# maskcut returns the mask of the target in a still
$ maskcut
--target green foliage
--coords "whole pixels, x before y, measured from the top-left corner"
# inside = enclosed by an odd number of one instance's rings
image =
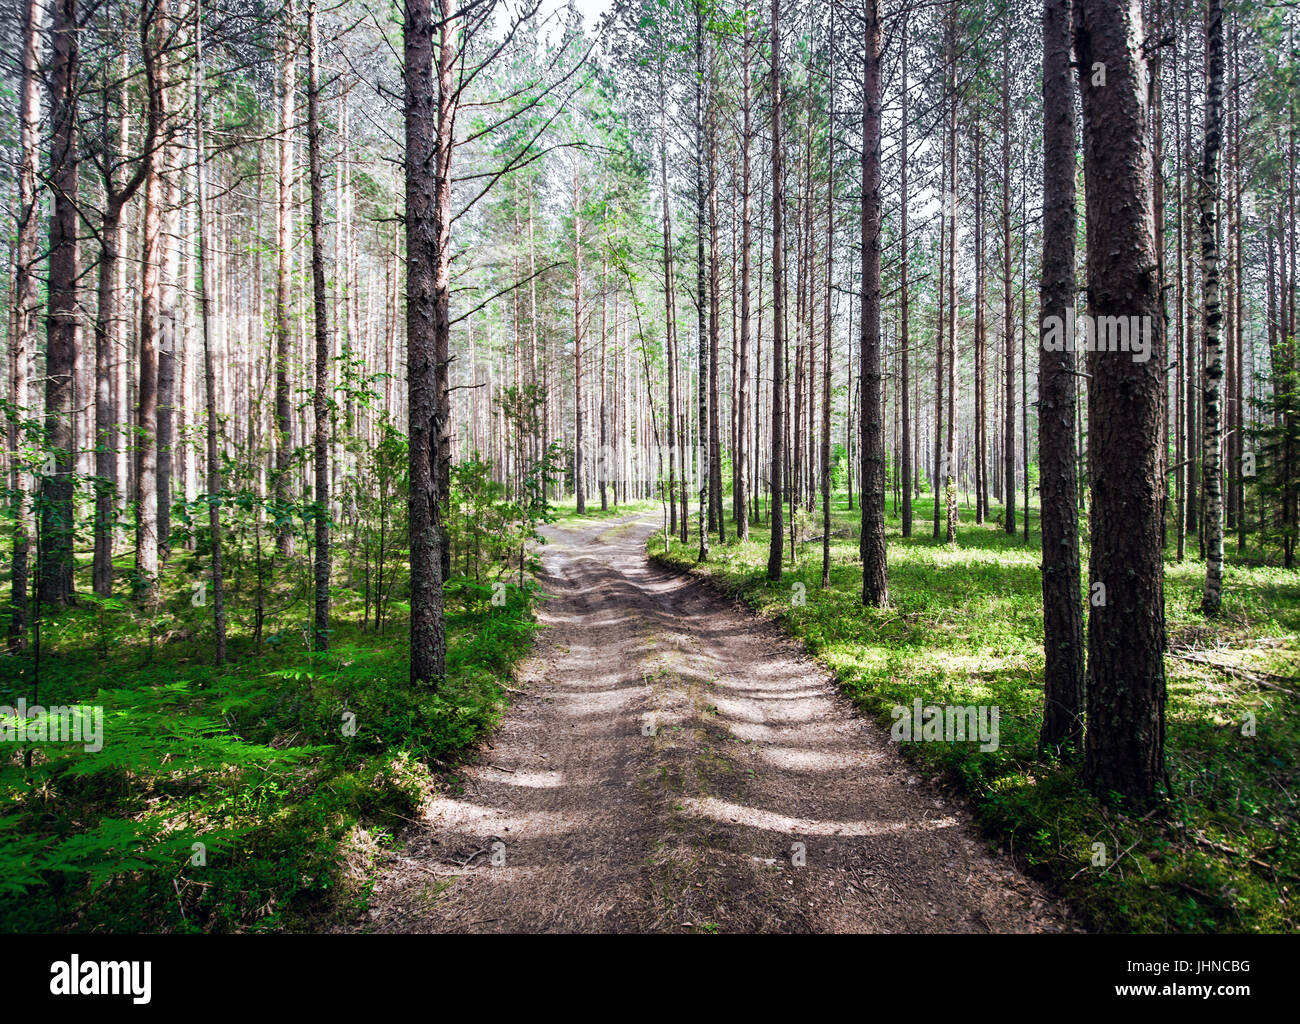
[[[795,561],[778,584],[766,580],[767,529],[754,527],[748,542],[714,546],[707,565],[694,562],[694,545],[674,545],[669,555],[658,537],[650,542],[653,558],[664,564],[706,573],[803,639],[861,707],[888,728],[893,707],[914,702],[1000,707],[1000,745],[991,753],[963,743],[908,743],[901,751],[919,769],[968,793],[987,835],[1070,898],[1094,926],[1107,930],[1152,932],[1289,931],[1298,927],[1289,893],[1300,876],[1300,830],[1293,795],[1300,780],[1300,730],[1295,693],[1272,682],[1292,678],[1300,652],[1300,583],[1295,572],[1230,561],[1223,614],[1210,623],[1198,612],[1204,563],[1166,562],[1166,607],[1169,627],[1167,757],[1173,797],[1149,817],[1101,803],[1084,787],[1076,764],[1040,754],[1043,648],[1039,535],[1009,537],[992,523],[977,527],[964,509],[956,547],[930,540],[931,501],[915,502],[916,535],[904,541],[896,516],[887,522],[891,607],[879,610],[861,606],[856,518],[839,495],[834,503],[831,588],[822,591],[820,545],[799,545]],[[804,583],[806,604],[791,601],[793,583]],[[1102,844],[1106,863],[1094,863],[1096,844]]]
[[[210,557],[205,512],[182,503],[172,559],[163,567],[158,605],[145,608],[130,598],[89,596],[88,565],[80,564],[78,605],[43,618],[39,689],[34,648],[2,657],[0,703],[82,704],[103,707],[103,746],[97,753],[61,742],[0,744],[0,931],[227,931],[301,928],[314,915],[360,898],[347,868],[351,836],[362,827],[388,834],[417,814],[433,783],[427,764],[454,757],[497,725],[506,706],[504,683],[531,644],[536,584],[514,582],[497,590],[461,576],[447,582],[448,675],[437,690],[410,687],[406,643],[405,438],[387,426],[347,493],[336,533],[355,532],[344,547],[366,552],[368,570],[337,559],[330,651],[314,652],[308,644],[300,562],[276,558],[271,506],[234,473],[223,501],[229,569],[230,663],[221,671],[211,668],[211,607],[193,599]],[[501,530],[513,545],[531,526],[497,505]],[[464,471],[466,478],[486,479],[482,466]]]

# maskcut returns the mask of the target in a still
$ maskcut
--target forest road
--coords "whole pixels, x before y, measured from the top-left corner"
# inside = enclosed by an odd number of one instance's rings
[[[805,652],[769,624],[703,582],[649,565],[643,549],[657,516],[548,527],[539,618],[545,626],[520,674],[527,695],[518,695],[476,765],[458,772],[464,792],[436,794],[423,821],[406,830],[403,850],[388,862],[357,930],[387,932],[1024,932],[1073,930],[1068,912],[977,837],[965,806],[917,779],[883,730],[863,718]]]

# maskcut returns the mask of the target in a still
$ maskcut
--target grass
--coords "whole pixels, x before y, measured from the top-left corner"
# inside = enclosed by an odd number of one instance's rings
[[[553,509],[554,521],[566,525],[588,521],[597,521],[609,519],[621,519],[627,516],[661,512],[662,507],[657,501],[640,500],[616,504],[611,500],[609,508],[605,510],[600,509],[600,499],[598,491],[593,499],[589,496],[585,502],[586,512],[580,516],[576,510],[576,503],[573,497],[569,496],[556,502]]]
[[[429,766],[454,756],[495,726],[506,706],[504,683],[531,645],[533,589],[508,587],[506,604],[493,607],[489,589],[455,578],[447,584],[448,676],[438,690],[410,686],[405,608],[398,599],[383,634],[361,628],[362,598],[348,587],[334,587],[329,653],[308,651],[302,580],[282,579],[268,596],[275,611],[262,644],[254,644],[245,600],[232,600],[229,663],[220,671],[212,666],[211,608],[191,604],[194,554],[179,552],[164,572],[160,607],[147,611],[125,597],[102,603],[83,596],[77,606],[43,619],[39,701],[45,707],[79,702],[104,707],[104,748],[96,754],[67,743],[0,746],[0,931],[148,932],[305,930],[366,905],[376,859],[406,820],[416,817],[433,783]],[[33,698],[34,651],[3,657],[0,705]]]
[[[757,526],[748,541],[713,545],[708,564],[698,565],[696,544],[664,546],[661,533],[650,540],[650,555],[660,564],[704,573],[801,638],[862,708],[888,727],[896,705],[993,705],[1000,708],[1000,747],[987,754],[971,743],[904,743],[903,752],[921,769],[960,787],[970,798],[987,835],[1073,903],[1090,926],[1104,930],[1147,932],[1283,932],[1297,930],[1294,894],[1300,879],[1300,828],[1297,819],[1297,696],[1292,683],[1300,657],[1300,574],[1230,557],[1222,615],[1207,621],[1198,610],[1204,563],[1166,561],[1166,612],[1169,629],[1167,759],[1171,791],[1167,802],[1147,817],[1098,800],[1083,786],[1075,763],[1038,755],[1043,669],[1039,535],[1008,537],[997,523],[975,526],[972,509],[964,508],[956,546],[931,540],[933,497],[915,502],[914,537],[904,540],[897,515],[886,521],[891,606],[879,610],[862,607],[857,517],[840,496],[833,504],[831,587],[821,590],[821,538],[799,544],[781,582],[765,579],[769,532]]]

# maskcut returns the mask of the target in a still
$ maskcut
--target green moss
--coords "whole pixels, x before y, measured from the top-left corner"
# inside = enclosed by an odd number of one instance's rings
[[[164,603],[147,617],[129,600],[85,601],[43,621],[40,704],[89,703],[105,708],[104,743],[98,754],[52,742],[35,747],[30,770],[14,743],[0,749],[0,931],[219,931],[300,929],[344,899],[365,898],[342,890],[348,836],[360,827],[388,835],[417,814],[431,783],[427,762],[451,758],[496,726],[506,706],[505,682],[532,642],[534,588],[507,587],[505,604],[495,607],[474,583],[451,581],[448,586],[448,676],[437,690],[410,686],[406,632],[399,601],[382,635],[359,628],[363,606],[355,591],[335,588],[330,652],[304,650],[302,626],[283,615],[285,627],[255,644],[246,623],[232,617],[229,662],[221,671],[211,666],[210,609],[191,606],[183,556],[163,580]],[[34,659],[31,651],[5,658],[0,705],[32,697]]]
[[[1230,561],[1222,616],[1209,622],[1198,613],[1203,563],[1166,561],[1166,604],[1169,629],[1167,760],[1172,795],[1155,813],[1144,817],[1106,806],[1083,787],[1075,764],[1038,755],[1043,666],[1039,535],[1009,537],[994,523],[976,527],[966,508],[955,548],[930,539],[932,502],[915,503],[914,537],[904,540],[896,515],[887,520],[890,602],[885,610],[860,605],[857,517],[839,499],[833,512],[831,588],[821,590],[821,540],[801,544],[780,583],[766,580],[768,530],[753,526],[749,542],[713,546],[708,564],[698,565],[695,545],[664,547],[662,535],[650,539],[650,553],[662,565],[705,573],[802,639],[864,710],[888,727],[891,708],[921,698],[928,704],[997,705],[1000,712],[1000,749],[985,754],[973,743],[917,743],[900,745],[918,769],[956,784],[969,795],[988,837],[1065,895],[1097,929],[1146,932],[1289,931],[1298,927],[1292,898],[1300,876],[1300,838],[1295,797],[1299,780],[1296,695],[1258,684],[1258,678],[1294,677],[1300,646],[1300,573]],[[1215,660],[1223,671],[1172,654]],[[1251,714],[1255,736],[1241,734]],[[1093,862],[1101,843],[1106,865]],[[802,584],[805,603],[798,603],[795,584]]]

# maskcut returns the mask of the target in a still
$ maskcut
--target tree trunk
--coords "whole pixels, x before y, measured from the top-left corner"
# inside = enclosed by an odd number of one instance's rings
[[[77,282],[78,278],[77,213],[78,194],[77,113],[80,62],[77,0],[54,0],[50,73],[52,134],[49,175],[53,201],[49,238],[45,413],[45,442],[48,461],[41,487],[38,599],[61,607],[73,601],[74,481],[73,383],[77,358]]]
[[[25,647],[29,612],[28,583],[30,514],[24,496],[32,490],[32,482],[18,456],[21,446],[29,442],[23,420],[33,418],[28,407],[32,359],[37,346],[36,311],[39,299],[36,269],[40,209],[36,189],[40,116],[40,41],[44,16],[40,0],[26,0],[23,30],[23,57],[20,103],[20,147],[12,331],[10,349],[10,408],[7,427],[7,447],[11,453],[10,480],[13,533],[10,622],[8,636],[12,649]]]
[[[292,556],[294,549],[293,519],[288,510],[290,502],[290,469],[293,446],[289,368],[292,344],[291,309],[291,279],[293,256],[291,233],[291,215],[294,141],[292,123],[294,114],[295,64],[292,37],[294,22],[293,0],[288,0],[279,32],[280,58],[278,119],[276,195],[275,380],[275,458],[274,497],[280,522],[276,530],[278,552],[283,557]]]
[[[708,386],[710,370],[709,353],[708,300],[706,280],[705,240],[707,231],[706,190],[705,94],[703,20],[703,0],[695,0],[695,47],[696,69],[695,102],[695,134],[696,152],[695,169],[697,266],[696,285],[698,366],[697,371],[697,411],[696,432],[699,469],[699,561],[706,561],[709,553],[709,493],[711,484]]]
[[[1223,14],[1221,0],[1208,0],[1206,31],[1207,56],[1204,146],[1198,201],[1201,237],[1203,308],[1205,338],[1204,395],[1202,423],[1203,491],[1205,498],[1205,528],[1206,574],[1201,605],[1204,615],[1215,616],[1221,607],[1222,595],[1224,509],[1222,467],[1223,434],[1221,416],[1223,369],[1223,345],[1220,331],[1222,319],[1218,262],[1219,232],[1217,209],[1219,203],[1223,96],[1224,54]]]
[[[1043,185],[1044,202],[1040,320],[1044,333],[1040,335],[1038,390],[1042,583],[1044,626],[1044,710],[1040,741],[1042,747],[1077,747],[1083,735],[1084,685],[1084,650],[1078,524],[1078,483],[1074,428],[1077,399],[1073,352],[1047,343],[1046,326],[1053,317],[1062,324],[1075,303],[1076,173],[1076,128],[1070,66],[1071,42],[1071,0],[1047,0],[1042,17],[1043,49],[1044,158]]]
[[[329,643],[330,585],[331,565],[329,425],[330,421],[330,345],[325,288],[323,226],[323,175],[322,168],[316,0],[308,0],[308,137],[311,216],[311,257],[313,294],[315,358],[313,400],[314,424],[314,646],[316,650],[327,650]]]
[[[206,178],[202,92],[203,74],[201,20],[202,0],[194,5],[195,59],[194,82],[194,115],[196,151],[196,217],[198,232],[198,252],[199,298],[206,392],[206,446],[208,507],[210,532],[216,665],[224,664],[226,656],[226,624],[224,604],[224,570],[219,495],[222,487],[218,451],[218,407],[217,384],[211,332],[211,301],[210,264],[207,242]]]
[[[862,372],[862,392],[859,409],[861,429],[861,525],[863,570],[862,601],[866,606],[883,607],[888,601],[884,511],[885,465],[880,336],[881,240],[881,28],[878,0],[868,0],[864,5],[864,69],[862,177],[862,302],[860,356]]]
[[[718,208],[716,84],[713,79],[711,66],[706,115],[706,139],[708,174],[709,262],[708,395],[708,450],[710,519],[718,531],[720,544],[726,542],[725,514],[722,497],[722,471],[720,419],[719,343],[720,321],[720,274]]]
[[[1004,530],[1011,537],[1016,535],[1015,402],[1015,333],[1013,321],[1011,206],[1011,170],[1010,147],[1011,119],[1010,92],[1010,61],[1011,57],[1010,20],[1008,15],[1005,22],[1002,70],[1002,185],[1004,393],[1003,408],[1004,421],[1003,458]]]
[[[945,540],[951,545],[957,541],[958,503],[956,480],[956,451],[955,438],[957,411],[957,377],[956,370],[958,314],[957,264],[959,155],[958,150],[958,110],[957,41],[956,10],[951,10],[948,17],[948,43],[950,112],[949,129],[949,156],[950,164],[948,186],[949,228],[948,301],[947,430],[946,440],[944,484],[946,501]]]
[[[457,109],[455,72],[459,54],[455,41],[461,27],[455,13],[458,9],[456,0],[440,0],[441,15],[437,29],[439,40],[437,63],[438,85],[434,188],[437,241],[434,283],[435,345],[437,396],[435,434],[438,508],[434,512],[440,538],[441,582],[450,576],[450,547],[442,533],[442,521],[450,497],[451,427],[450,384],[450,274],[451,252],[450,246],[452,175],[455,118]]]
[[[1093,316],[1137,317],[1152,342],[1148,360],[1138,361],[1129,353],[1097,347],[1089,353],[1089,465],[1092,494],[1090,575],[1094,597],[1088,627],[1086,779],[1097,793],[1116,792],[1139,805],[1150,801],[1164,780],[1165,640],[1162,549],[1160,543],[1160,424],[1164,353],[1154,236],[1151,155],[1147,141],[1147,93],[1142,21],[1138,5],[1116,5],[1106,0],[1079,0],[1074,12],[1076,55],[1081,72],[1087,224],[1089,313]],[[1100,64],[1106,84],[1094,84]]]
[[[782,199],[781,193],[783,180],[781,127],[782,107],[780,56],[781,52],[780,25],[781,0],[772,0],[770,93],[771,115],[771,184],[773,214],[772,249],[773,315],[773,361],[771,413],[771,476],[770,537],[767,575],[770,580],[779,581],[782,574],[783,547],[782,497],[784,413],[784,289]]]
[[[580,516],[586,513],[584,482],[585,467],[582,359],[582,279],[580,159],[575,153],[573,161],[574,273],[574,299],[573,310],[574,332],[574,386],[575,390],[574,415],[575,423],[574,472],[576,511]]]
[[[743,36],[742,132],[740,141],[741,155],[741,260],[739,346],[739,378],[737,391],[736,476],[734,501],[738,540],[744,541],[749,538],[749,509],[747,501],[750,473],[751,448],[749,444],[750,416],[750,379],[749,375],[751,246],[751,92],[750,59],[752,32],[749,15],[746,15]]]
[[[832,345],[832,309],[835,193],[834,164],[835,136],[835,65],[834,14],[832,10],[831,18],[829,74],[827,109],[827,133],[826,280],[824,301],[822,389],[821,460],[820,470],[822,505],[822,588],[830,587],[831,497],[831,419],[832,385],[831,359]]]
[[[405,219],[407,238],[407,341],[409,432],[409,522],[411,609],[410,648],[412,685],[436,686],[445,674],[446,643],[442,591],[442,541],[438,510],[437,382],[435,275],[440,243],[435,212],[434,185],[438,155],[437,114],[433,75],[433,26],[430,0],[406,0],[404,25]]]
[[[908,217],[909,112],[908,107],[909,90],[907,82],[908,64],[908,15],[905,11],[901,27],[901,46],[900,89],[902,106],[900,124],[900,242],[901,246],[900,293],[900,361],[899,365],[902,433],[901,460],[902,492],[901,533],[904,538],[911,538],[913,530],[912,484],[913,470],[913,449],[911,417],[909,411],[910,379],[910,303]]]

